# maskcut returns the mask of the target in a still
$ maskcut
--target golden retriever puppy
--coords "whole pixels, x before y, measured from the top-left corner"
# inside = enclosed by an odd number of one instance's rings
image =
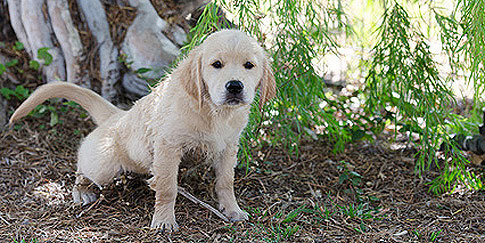
[[[41,86],[18,108],[10,119],[10,124],[24,116],[34,108],[48,98],[59,97],[66,98],[77,102],[90,113],[98,127],[82,141],[78,154],[77,179],[71,195],[76,203],[90,204],[98,198],[87,186],[92,182],[101,187],[109,183],[120,173],[126,171],[152,174],[149,185],[155,192],[155,207],[151,227],[171,232],[177,230],[178,226],[175,219],[174,206],[177,193],[177,174],[182,155],[197,147],[206,152],[215,169],[216,177],[215,189],[218,197],[220,208],[228,218],[235,221],[248,219],[248,215],[237,204],[233,189],[234,175],[234,167],[237,162],[238,143],[240,135],[247,123],[251,104],[259,86],[261,101],[260,105],[275,96],[275,83],[270,63],[264,51],[253,38],[238,30],[222,30],[211,35],[199,46],[192,50],[167,79],[162,81],[150,94],[137,101],[129,111],[120,110],[92,91],[66,82],[55,82]]]

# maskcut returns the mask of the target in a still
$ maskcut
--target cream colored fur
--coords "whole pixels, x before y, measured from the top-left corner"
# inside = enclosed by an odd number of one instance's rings
[[[149,180],[150,187],[156,192],[155,207],[151,227],[160,228],[169,232],[177,230],[178,226],[175,220],[174,207],[177,191],[177,176],[179,164],[183,154],[197,147],[206,151],[213,163],[216,174],[215,189],[219,200],[220,208],[232,221],[247,220],[247,214],[237,204],[233,189],[234,175],[233,169],[237,162],[237,154],[239,137],[247,123],[250,107],[259,86],[261,95],[261,104],[275,96],[275,84],[269,61],[264,51],[254,39],[237,30],[223,30],[210,35],[202,44],[189,53],[188,57],[182,61],[169,78],[153,89],[151,93],[138,101],[129,111],[121,111],[92,91],[64,82],[47,84],[39,88],[19,107],[10,120],[11,123],[21,118],[46,99],[54,97],[63,97],[76,101],[90,113],[99,126],[84,139],[78,153],[77,181],[72,194],[75,202],[86,204],[95,201],[97,197],[86,185],[91,181],[100,186],[110,183],[116,175],[124,171],[132,171],[138,173],[149,173],[154,176]],[[241,102],[235,105],[226,103],[227,94],[226,83],[232,80],[239,80],[244,85]],[[224,66],[218,69],[211,65],[216,61],[220,61]],[[248,69],[243,66],[247,62],[254,64],[254,68]]]

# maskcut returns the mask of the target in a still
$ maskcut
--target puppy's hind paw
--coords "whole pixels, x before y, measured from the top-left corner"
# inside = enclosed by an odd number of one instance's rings
[[[91,191],[86,189],[80,188],[76,186],[76,187],[73,188],[72,192],[72,196],[75,203],[85,205],[90,204],[96,201],[98,197],[97,193]]]

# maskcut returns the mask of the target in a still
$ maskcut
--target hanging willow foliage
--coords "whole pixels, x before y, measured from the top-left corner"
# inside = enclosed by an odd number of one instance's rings
[[[383,1],[384,14],[378,28],[378,35],[367,70],[365,90],[361,91],[366,97],[364,111],[358,115],[349,110],[344,98],[329,95],[322,78],[317,73],[313,61],[329,52],[336,52],[339,36],[351,34],[351,27],[340,1],[319,1],[287,0],[278,2],[255,0],[238,1],[218,0],[206,7],[196,27],[191,31],[192,41],[186,46],[187,50],[193,48],[211,32],[234,24],[257,38],[268,50],[272,57],[274,70],[278,86],[278,96],[260,112],[257,107],[253,107],[250,123],[241,142],[241,157],[246,159],[246,169],[251,158],[250,149],[263,143],[285,148],[291,153],[298,154],[298,145],[303,137],[314,139],[323,136],[335,143],[335,151],[343,151],[344,146],[351,141],[372,134],[378,135],[386,122],[394,123],[397,132],[405,133],[419,151],[416,155],[416,172],[420,177],[424,171],[437,168],[440,175],[430,183],[430,190],[436,193],[451,191],[459,181],[474,189],[483,188],[480,178],[466,169],[467,160],[450,137],[453,132],[476,129],[476,123],[451,112],[456,102],[450,85],[453,75],[462,70],[470,72],[469,81],[474,84],[477,108],[484,89],[485,61],[485,21],[484,0],[458,0],[456,9],[450,17],[442,15],[433,7],[431,13],[442,34],[442,44],[449,57],[452,74],[448,77],[442,77],[430,51],[427,36],[411,23],[412,18],[404,6],[395,1]],[[223,8],[234,23],[223,22],[217,13],[219,7]],[[436,155],[441,144],[445,144],[444,159],[438,160]],[[324,134],[314,134],[318,127]],[[417,135],[420,139],[414,140],[412,135]]]
[[[330,34],[332,30],[345,30],[342,11],[335,6],[325,7],[319,3],[313,3],[301,0],[291,0],[272,3],[267,1],[227,1],[221,0],[210,4],[206,7],[197,25],[192,31],[192,41],[187,45],[187,49],[191,49],[211,32],[228,26],[227,22],[221,24],[221,18],[216,14],[217,6],[222,6],[227,13],[233,16],[236,25],[256,37],[268,49],[273,61],[273,68],[278,88],[277,97],[261,111],[255,105],[246,133],[241,142],[241,155],[249,162],[250,157],[249,148],[256,145],[255,141],[265,140],[272,144],[280,144],[291,152],[298,153],[298,142],[306,135],[315,133],[310,129],[316,126],[322,126],[326,127],[327,134],[336,145],[336,150],[342,150],[345,143],[349,141],[349,133],[335,117],[339,104],[329,99],[325,94],[325,86],[322,77],[317,74],[312,60],[337,47],[334,35]],[[323,110],[319,105],[325,100],[329,106]]]

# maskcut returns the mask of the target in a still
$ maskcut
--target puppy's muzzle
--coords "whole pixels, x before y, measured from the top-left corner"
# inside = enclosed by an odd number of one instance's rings
[[[227,82],[225,86],[227,93],[226,91],[226,96],[225,103],[231,105],[237,105],[244,102],[243,92],[244,86],[242,82],[238,80],[232,80],[228,82]]]

